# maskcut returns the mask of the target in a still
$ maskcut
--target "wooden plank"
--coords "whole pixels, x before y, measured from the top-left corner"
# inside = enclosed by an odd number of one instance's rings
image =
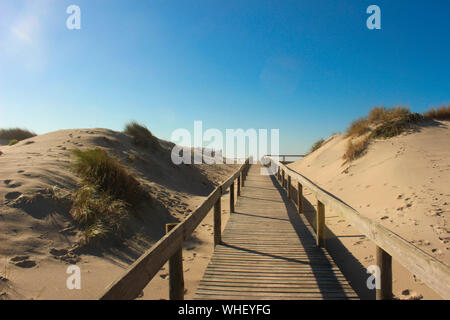
[[[304,224],[294,227],[288,215],[287,208],[282,196],[276,189],[270,177],[260,175],[260,166],[252,166],[249,170],[245,188],[241,190],[241,195],[235,205],[235,213],[231,215],[222,237],[223,244],[217,246],[200,283],[195,297],[199,299],[219,299],[225,297],[236,299],[244,298],[251,299],[285,299],[294,298],[299,299],[358,298],[346,279],[325,250],[316,246],[311,227]],[[289,186],[289,177],[284,176],[284,180]]]
[[[304,176],[281,163],[271,158],[276,164],[304,186],[309,189],[314,196],[329,209],[343,217],[359,230],[363,234],[373,241],[377,246],[381,248],[432,289],[445,299],[450,299],[450,267],[446,265],[434,257],[423,251],[398,235],[378,223],[371,220],[357,211],[335,196],[320,187]]]

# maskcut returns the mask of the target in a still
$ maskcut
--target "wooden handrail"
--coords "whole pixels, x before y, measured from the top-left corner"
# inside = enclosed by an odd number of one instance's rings
[[[239,168],[234,174],[214,190],[185,220],[175,226],[171,227],[169,232],[125,270],[123,274],[109,285],[98,299],[105,300],[128,300],[135,299],[164,265],[167,261],[180,252],[184,241],[188,239],[192,233],[213,207],[221,209],[219,204],[221,197],[237,178],[242,183],[244,182],[250,161],[249,157]],[[216,243],[220,238],[220,230],[216,230],[220,225],[220,221],[217,221],[219,225],[214,227],[215,231],[214,238]],[[215,221],[220,218],[215,211]],[[179,286],[175,289],[180,290]],[[173,295],[179,297],[179,294]]]
[[[306,156],[304,155],[295,154],[297,155],[287,154],[269,155],[271,154],[267,155],[264,156],[266,157],[277,157],[279,159],[281,158],[283,163],[286,163],[286,157],[293,158],[293,157],[298,158]],[[293,161],[289,161],[287,162],[291,162]]]
[[[368,218],[357,211],[335,196],[320,187],[304,176],[269,156],[266,157],[277,166],[277,176],[283,179],[283,187],[287,175],[298,181],[298,186],[307,188],[316,196],[322,216],[325,210],[321,205],[330,208],[352,223],[357,229],[374,242],[377,246],[377,254],[380,258],[379,264],[381,269],[381,289],[377,291],[377,298],[386,298],[393,293],[388,293],[392,279],[389,279],[389,272],[382,272],[390,267],[385,265],[390,263],[390,256],[394,258],[407,269],[414,274],[437,293],[445,299],[450,299],[450,267],[415,246],[395,233]],[[324,219],[319,217],[323,221],[319,231],[321,237],[323,237]],[[318,243],[322,243],[323,239],[318,239]],[[282,170],[280,175],[278,170]],[[388,254],[383,254],[383,251]]]

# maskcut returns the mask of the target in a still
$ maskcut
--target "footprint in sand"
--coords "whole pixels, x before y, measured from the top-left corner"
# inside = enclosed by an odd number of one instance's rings
[[[430,251],[433,251],[431,252],[437,255],[442,255],[442,251],[438,249],[434,248]]]
[[[406,289],[402,291],[402,295],[400,298],[403,300],[419,300],[423,298],[424,297],[420,294],[415,292],[408,289]]]
[[[68,250],[66,249],[59,249],[53,248],[48,252],[51,254],[57,257],[63,256],[67,254],[68,254]]]
[[[162,273],[164,274],[160,274],[160,276],[162,279],[166,279],[168,275],[168,273]]]
[[[10,192],[5,195],[5,199],[10,200],[14,200],[21,196],[23,194],[19,192]]]
[[[25,255],[20,255],[10,259],[10,263],[11,263],[19,267],[26,268],[31,268],[35,266],[36,266],[36,262],[33,260],[31,260],[29,256]]]

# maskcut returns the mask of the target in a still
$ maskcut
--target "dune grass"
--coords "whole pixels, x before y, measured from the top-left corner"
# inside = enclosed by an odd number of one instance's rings
[[[14,140],[20,141],[36,136],[36,134],[26,129],[16,128],[11,128],[7,129],[0,129],[0,139],[9,141]]]
[[[425,119],[430,120],[428,119],[446,120],[450,120],[450,105],[448,106],[443,106],[436,109],[434,108],[432,108],[424,113],[423,115]]]
[[[10,146],[14,145],[19,142],[17,139],[11,139],[8,144],[8,146]]]
[[[137,146],[145,148],[149,148],[155,151],[161,148],[158,140],[150,131],[145,125],[140,124],[135,121],[133,121],[127,124],[126,124],[124,132],[132,137],[133,143]]]
[[[410,114],[410,109],[406,107],[400,106],[396,106],[398,107],[394,107],[387,109],[384,107],[374,107],[369,113],[367,120],[369,124],[385,123],[386,122],[395,120],[407,115]]]
[[[396,106],[391,108],[379,107],[374,107],[369,113],[367,117],[363,117],[356,120],[351,123],[347,130],[347,135],[350,139],[343,157],[345,160],[352,161],[364,154],[364,151],[367,147],[371,139],[382,138],[390,138],[398,135],[410,129],[414,125],[425,119],[423,115],[416,113],[411,113],[409,108],[401,106]],[[362,135],[368,134],[368,135],[354,144],[353,139],[363,136]]]
[[[313,152],[321,147],[325,141],[325,140],[321,138],[312,145],[308,154],[312,153]]]
[[[369,136],[367,136],[354,143],[351,138],[350,140],[349,138],[347,145],[346,150],[344,154],[343,159],[347,161],[352,161],[358,158],[363,155],[369,144],[370,139]]]
[[[109,156],[105,150],[96,148],[82,151],[78,149],[72,150],[75,160],[73,167],[74,171],[82,177],[82,186],[76,193],[73,199],[73,203],[71,213],[74,219],[84,228],[85,234],[85,242],[88,243],[94,240],[101,240],[106,238],[110,235],[121,231],[125,220],[132,212],[134,207],[145,197],[145,193],[137,180],[115,159]]]
[[[365,118],[359,118],[353,121],[352,121],[350,125],[347,130],[347,136],[360,136],[369,131],[370,130],[369,125],[369,121]]]

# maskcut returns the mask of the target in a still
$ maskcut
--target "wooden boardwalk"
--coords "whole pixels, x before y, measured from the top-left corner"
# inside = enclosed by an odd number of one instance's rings
[[[222,236],[222,244],[216,246],[215,251],[199,285],[195,297],[197,299],[331,299],[358,299],[357,295],[325,249],[316,246],[314,232],[304,217],[298,213],[294,205],[288,198],[273,176],[259,174],[264,167],[252,165],[235,207],[235,212],[231,214]]]

